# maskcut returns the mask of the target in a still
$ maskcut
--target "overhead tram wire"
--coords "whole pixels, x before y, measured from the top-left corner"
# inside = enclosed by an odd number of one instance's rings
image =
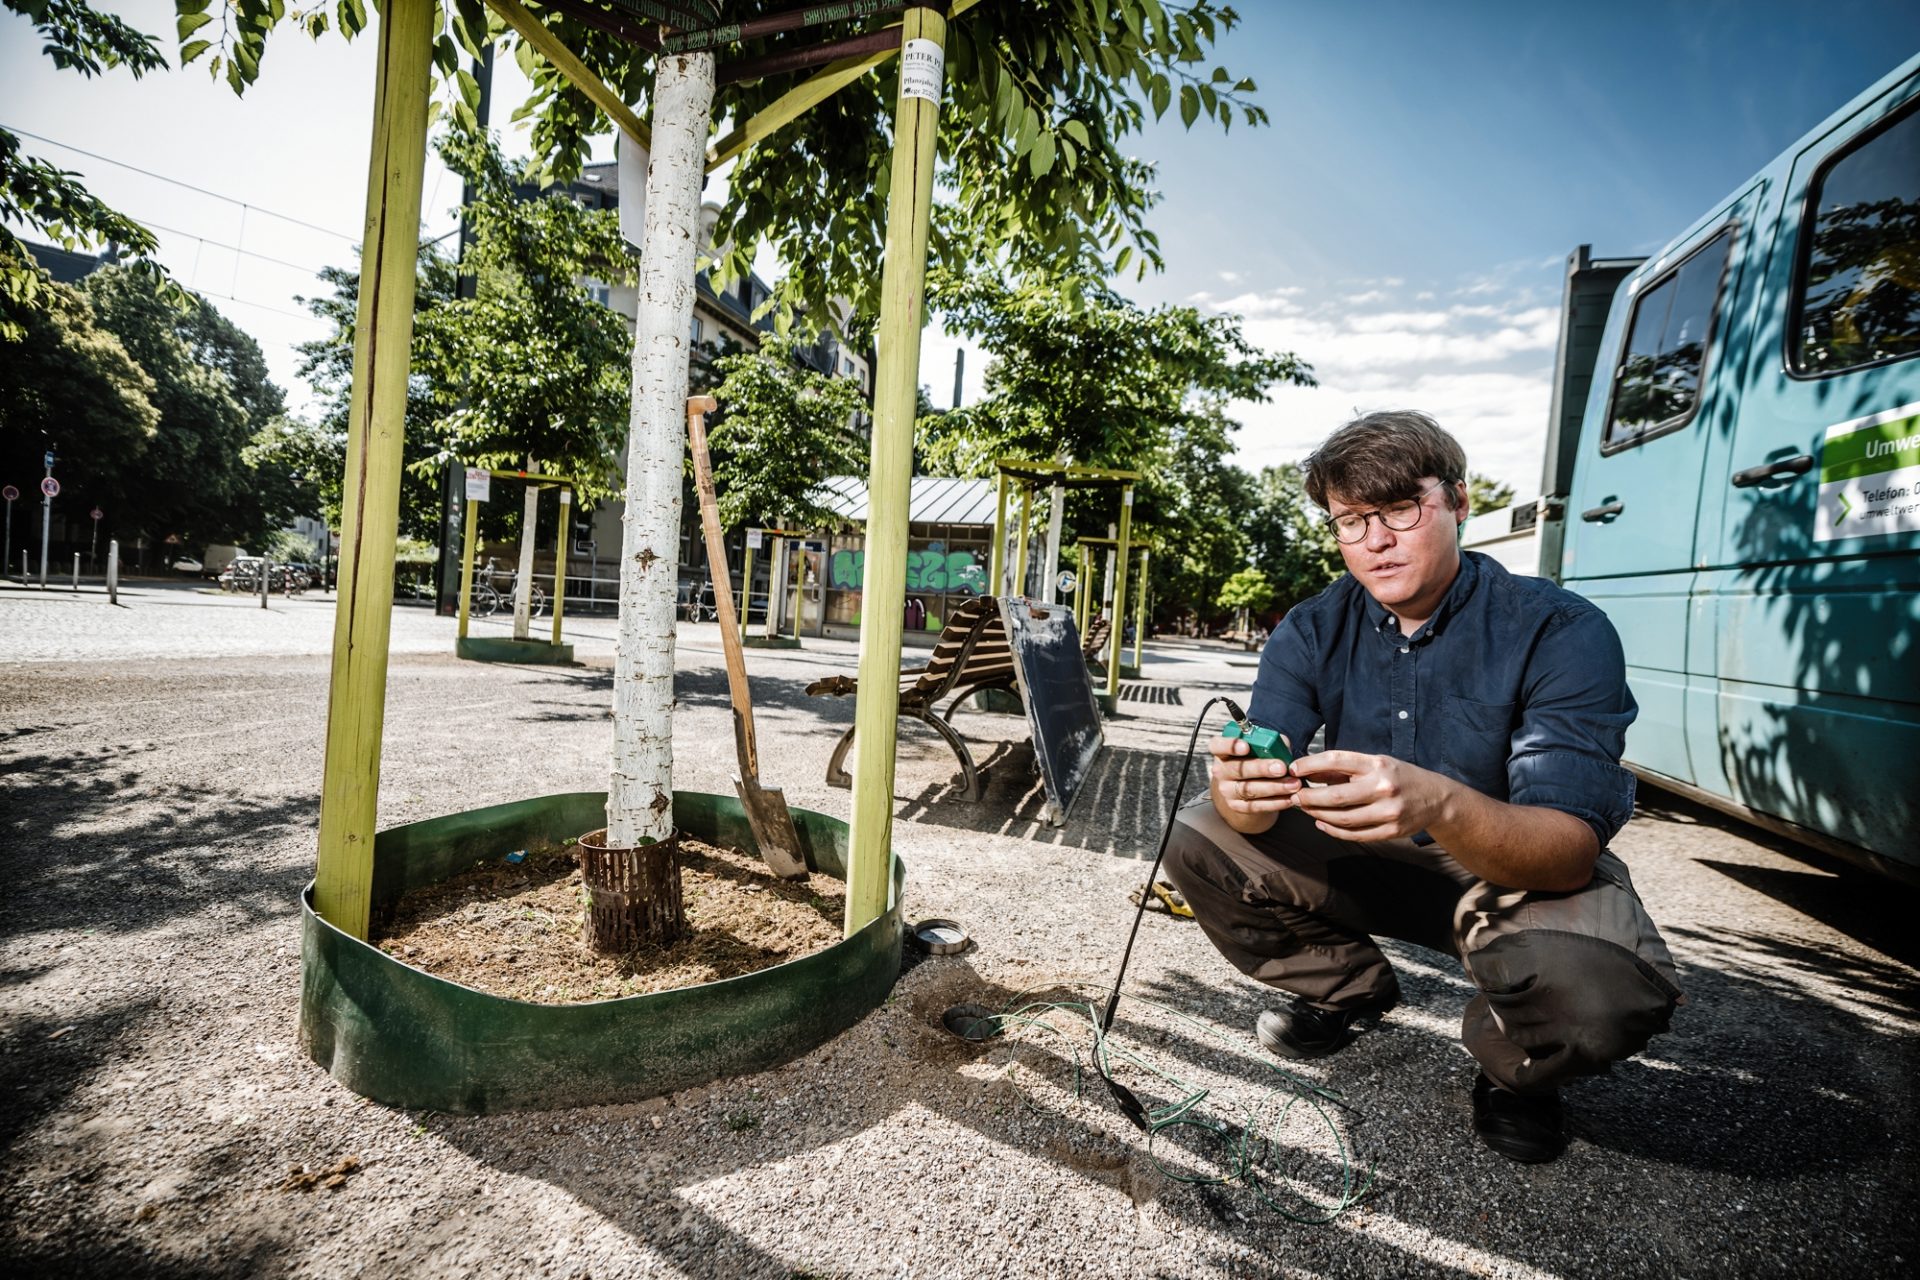
[[[0,123],[0,127],[21,137],[54,146],[216,199],[225,201],[274,218],[354,244],[360,243],[361,236],[351,235],[273,210],[163,174],[54,139],[9,125]]]
[[[237,198],[35,133],[0,122],[0,129],[112,165],[216,199],[240,206],[244,210],[262,214],[294,225],[339,239],[357,247],[362,237],[341,232]],[[264,255],[201,237],[193,236],[206,243],[278,262]],[[440,243],[458,233],[458,227],[451,231],[420,243],[423,249]],[[193,235],[187,232],[175,230],[170,234]],[[146,225],[159,226],[142,219],[135,219]]]

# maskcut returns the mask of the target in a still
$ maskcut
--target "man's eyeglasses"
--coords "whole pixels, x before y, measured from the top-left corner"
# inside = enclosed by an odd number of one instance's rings
[[[1420,524],[1424,511],[1424,497],[1435,489],[1453,482],[1448,480],[1439,480],[1423,489],[1413,497],[1386,504],[1367,512],[1351,512],[1329,518],[1326,522],[1337,541],[1343,544],[1355,544],[1367,537],[1368,522],[1377,516],[1385,528],[1394,531],[1409,531]]]

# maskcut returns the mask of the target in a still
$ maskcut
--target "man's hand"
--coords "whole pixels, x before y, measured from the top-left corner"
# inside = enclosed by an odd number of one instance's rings
[[[1300,777],[1332,784],[1300,790],[1293,801],[1327,834],[1348,841],[1378,841],[1413,835],[1445,823],[1449,804],[1462,785],[1445,776],[1387,756],[1336,750],[1300,757],[1291,768]]]
[[[1254,757],[1245,740],[1220,735],[1207,744],[1213,760],[1209,767],[1211,796],[1216,809],[1229,825],[1244,833],[1253,834],[1269,829],[1279,812],[1292,806],[1305,785],[1290,773],[1286,761]]]

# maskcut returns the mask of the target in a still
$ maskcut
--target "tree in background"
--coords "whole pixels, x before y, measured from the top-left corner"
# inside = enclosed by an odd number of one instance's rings
[[[1470,470],[1467,478],[1471,511],[1476,514],[1505,508],[1511,505],[1515,491],[1511,486],[1480,473]]]
[[[441,505],[440,469],[448,453],[442,434],[434,374],[420,358],[420,317],[454,298],[456,276],[453,260],[435,244],[422,246],[416,268],[414,374],[409,380],[401,484],[399,536],[439,542]],[[330,293],[299,299],[312,314],[334,326],[329,336],[299,344],[299,372],[314,391],[319,416],[316,428],[325,438],[337,441],[339,465],[343,472],[350,411],[353,351],[360,278],[358,271],[342,267],[325,267],[318,276]],[[331,491],[337,499],[340,476],[336,476]]]
[[[855,382],[807,368],[796,358],[792,341],[770,336],[758,351],[722,357],[715,365],[724,378],[715,392],[724,413],[712,429],[715,485],[722,524],[729,527],[765,518],[783,527],[828,527],[842,522],[837,512],[821,500],[820,481],[833,475],[864,474],[868,464],[868,441],[859,424],[869,407]]]
[[[1306,496],[1304,471],[1297,462],[1263,468],[1253,487],[1254,495],[1249,510],[1248,533],[1253,560],[1275,587],[1275,605],[1284,610],[1319,593],[1346,571],[1334,540],[1324,525],[1324,513]]]
[[[286,485],[263,473],[249,452],[258,436],[282,419],[284,395],[268,378],[259,346],[203,299],[178,293],[146,273],[117,265],[94,272],[77,288],[52,285],[33,303],[8,302],[0,307],[21,333],[0,362],[0,454],[11,477],[37,477],[43,451],[55,451],[63,502],[106,512],[99,533],[130,543],[139,536],[191,550],[210,542],[256,541],[292,514],[313,514],[311,502],[290,510],[274,497]]]
[[[589,295],[580,280],[592,278],[609,284],[631,282],[634,266],[612,210],[589,210],[560,192],[531,197],[530,174],[507,163],[495,143],[455,132],[439,148],[450,169],[473,184],[474,200],[466,209],[473,240],[457,271],[475,277],[474,297],[439,298],[417,314],[413,368],[423,379],[439,448],[467,465],[517,469],[532,455],[543,468],[576,477],[582,498],[604,497],[617,490],[617,460],[627,426],[631,340],[622,316]]]
[[[173,535],[186,545],[260,539],[275,522],[262,502],[243,454],[255,435],[284,409],[284,393],[267,379],[265,362],[256,343],[204,300],[193,296],[182,311],[149,276],[114,266],[91,273],[82,284],[101,327],[115,333],[129,354],[156,383],[152,401],[161,416],[157,435],[127,473],[138,480],[130,511],[138,526],[160,536]]]
[[[66,487],[62,501],[98,505],[108,513],[106,534],[132,539],[138,527],[129,517],[142,488],[133,468],[159,432],[160,414],[153,404],[157,384],[129,354],[117,336],[97,324],[87,294],[68,286],[52,283],[29,305],[16,299],[0,299],[0,317],[18,336],[0,344],[0,477],[29,494],[42,473],[42,457],[48,449],[58,452],[58,474]]]
[[[12,228],[20,225],[72,252],[94,253],[110,249],[131,260],[125,266],[166,289],[169,300],[184,307],[187,296],[171,285],[161,268],[147,257],[159,246],[151,232],[92,195],[76,175],[22,152],[18,135],[0,128],[0,303],[0,341],[17,341],[25,334],[23,313],[50,310],[56,305],[52,279],[34,260]],[[117,17],[96,10],[82,0],[0,0],[8,10],[30,20],[44,42],[43,50],[57,66],[89,77],[123,66],[136,78],[168,66],[152,40]]]
[[[926,469],[933,474],[989,475],[997,457],[1021,457],[1141,471],[1133,523],[1136,539],[1153,548],[1151,594],[1169,608],[1209,611],[1221,583],[1246,560],[1251,479],[1228,461],[1238,424],[1225,414],[1229,401],[1263,401],[1275,384],[1313,386],[1311,368],[1291,353],[1267,354],[1245,339],[1237,317],[1204,315],[1191,307],[1140,308],[1097,281],[1081,279],[1009,285],[984,273],[967,278],[938,277],[934,297],[950,328],[975,338],[990,354],[984,397],[962,409],[921,419],[917,446]],[[1104,535],[1113,515],[1110,497],[1074,496],[1067,503],[1068,530],[1079,535]]]
[[[1273,586],[1258,568],[1248,567],[1235,572],[1222,586],[1215,602],[1219,607],[1234,612],[1236,619],[1236,629],[1243,637],[1247,648],[1254,648],[1253,617],[1269,609],[1275,594]]]

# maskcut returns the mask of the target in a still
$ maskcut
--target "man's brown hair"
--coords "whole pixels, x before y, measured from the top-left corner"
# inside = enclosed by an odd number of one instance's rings
[[[1306,493],[1316,505],[1328,510],[1330,493],[1356,505],[1380,505],[1416,496],[1424,478],[1430,476],[1447,483],[1445,494],[1449,507],[1457,506],[1453,483],[1466,479],[1466,458],[1460,443],[1429,415],[1410,409],[1363,414],[1336,429],[1305,463]]]

